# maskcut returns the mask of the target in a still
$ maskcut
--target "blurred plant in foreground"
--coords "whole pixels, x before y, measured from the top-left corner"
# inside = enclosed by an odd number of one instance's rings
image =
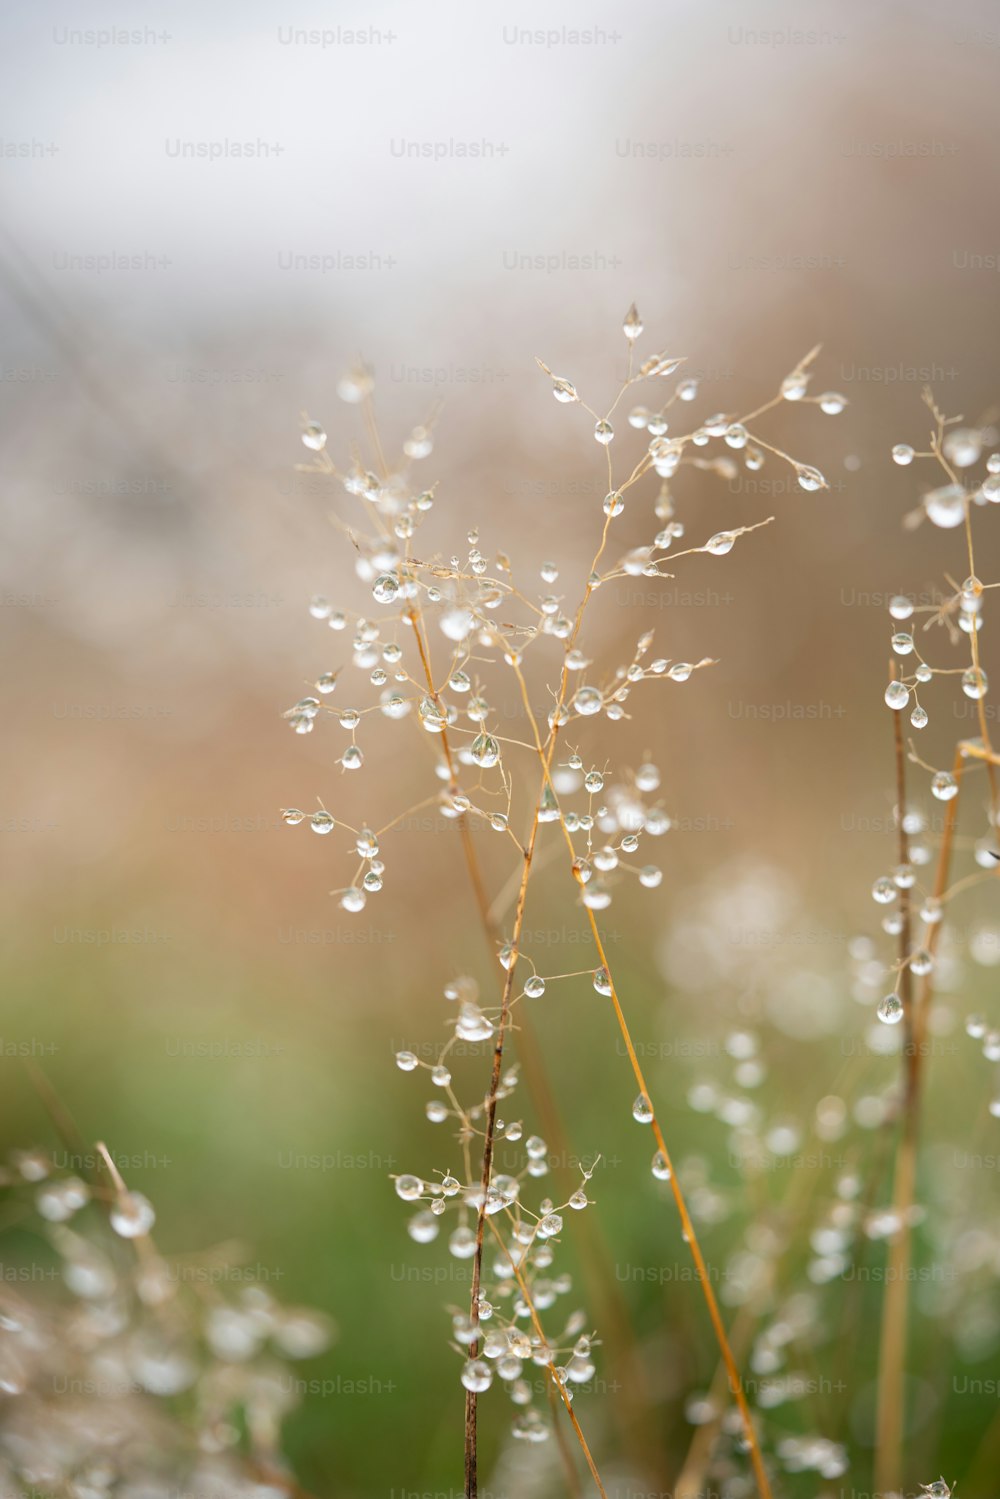
[[[105,1145],[74,1153],[69,1171],[41,1149],[14,1152],[1,1180],[8,1232],[25,1237],[29,1249],[4,1262],[0,1301],[0,1496],[22,1499],[25,1493],[71,1499],[177,1499],[291,1499],[300,1493],[281,1456],[280,1435],[283,1418],[298,1402],[300,1383],[289,1372],[288,1361],[314,1357],[327,1347],[334,1329],[325,1316],[303,1308],[282,1308],[261,1284],[243,1283],[232,1246],[184,1260],[163,1258],[152,1240],[155,1212],[147,1198],[128,1189]]]

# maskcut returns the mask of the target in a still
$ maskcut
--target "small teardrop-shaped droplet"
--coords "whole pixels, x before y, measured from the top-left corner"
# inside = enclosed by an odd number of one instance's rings
[[[886,875],[877,879],[872,886],[872,897],[878,904],[890,904],[897,898],[897,884]]]
[[[578,392],[572,382],[556,376],[552,376],[553,395],[558,402],[566,404],[575,402],[579,400]]]
[[[813,466],[795,464],[795,472],[799,486],[808,493],[828,488],[827,481],[821,472]]]
[[[887,706],[897,711],[901,710],[907,706],[910,698],[910,691],[903,682],[897,680],[890,683],[885,690],[884,697]]]
[[[671,1171],[666,1158],[662,1152],[658,1151],[654,1154],[652,1162],[652,1173],[655,1178],[659,1180],[669,1180],[671,1176]]]
[[[848,403],[847,398],[840,393],[831,391],[821,394],[818,399],[822,412],[831,415],[840,414],[845,408]]]
[[[603,966],[595,971],[593,978],[593,986],[596,992],[605,996],[610,996],[612,993],[612,985],[609,973]]]
[[[625,336],[630,342],[634,342],[643,332],[643,324],[634,301],[629,308],[624,318],[623,329]]]
[[[892,993],[883,998],[880,1002],[877,1009],[878,1019],[888,1025],[893,1025],[901,1021],[904,1017],[904,1005],[898,994]]]
[[[706,544],[704,550],[712,555],[721,556],[728,554],[734,546],[736,538],[735,533],[728,531],[715,534]]]
[[[310,820],[311,827],[314,832],[321,835],[329,834],[335,828],[335,821],[332,815],[323,809],[312,814]]]
[[[780,392],[783,398],[789,401],[799,401],[805,396],[810,376],[801,370],[795,370],[781,382]]]
[[[304,426],[301,436],[303,444],[309,449],[315,451],[321,451],[327,444],[327,435],[321,424],[312,420]]]
[[[632,1107],[633,1118],[638,1122],[644,1124],[652,1123],[653,1116],[653,1110],[648,1097],[644,1094],[639,1094]]]
[[[967,697],[974,700],[982,699],[988,691],[988,680],[984,671],[977,667],[971,667],[962,674],[962,690]]]
[[[928,715],[926,710],[918,704],[913,709],[910,715],[910,722],[913,727],[917,729],[922,729],[928,724]]]
[[[612,425],[606,419],[601,419],[595,424],[594,433],[595,440],[602,445],[606,446],[610,444],[614,437],[614,430]]]
[[[932,793],[938,800],[949,801],[958,794],[959,787],[955,776],[949,772],[941,772],[935,774],[932,779],[931,786]]]
[[[473,760],[481,768],[491,768],[497,765],[500,759],[500,750],[496,739],[486,734],[479,734],[473,741],[470,752]]]

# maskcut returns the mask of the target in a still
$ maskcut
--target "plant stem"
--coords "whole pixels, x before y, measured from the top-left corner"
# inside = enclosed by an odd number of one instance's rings
[[[550,1385],[561,1398],[582,1450],[589,1469],[602,1499],[607,1499],[606,1491],[569,1396],[561,1381],[556,1376],[550,1361],[545,1365]],[[547,1345],[547,1340],[521,1266],[514,1258],[494,1223],[490,1219],[490,1228],[507,1258],[529,1311],[536,1333],[543,1343]]]
[[[700,1245],[657,1118],[654,1111],[651,1124],[656,1143],[667,1165],[671,1189],[681,1220],[683,1236],[693,1258],[719,1348],[741,1417],[759,1493],[762,1499],[771,1499],[771,1490],[754,1425],[737,1364],[728,1339]],[[620,1031],[640,1093],[652,1104],[649,1090],[634,1047],[593,910],[583,901],[596,950],[609,981],[612,1002]],[[556,728],[550,732],[547,753],[543,753],[537,723],[531,710],[523,675],[517,667],[519,683],[545,770],[547,784],[555,796],[549,773],[556,739]],[[585,890],[584,880],[578,866],[570,834],[560,813],[559,821],[570,855],[572,870],[582,896]]]
[[[901,891],[903,925],[900,935],[900,996],[904,1005],[907,1044],[905,1057],[901,1131],[897,1151],[893,1190],[893,1233],[890,1242],[888,1273],[880,1333],[876,1420],[875,1490],[886,1493],[900,1489],[902,1481],[909,1271],[912,1257],[911,1220],[915,1189],[924,1032],[933,988],[933,976],[929,973],[915,996],[909,963],[910,925],[909,891]],[[947,887],[964,759],[958,747],[953,768],[959,791],[948,803],[935,880],[934,898],[941,900]],[[899,713],[894,713],[900,863],[908,862],[908,839],[902,822],[905,809],[905,758]],[[942,921],[932,927],[926,944],[933,958]]]

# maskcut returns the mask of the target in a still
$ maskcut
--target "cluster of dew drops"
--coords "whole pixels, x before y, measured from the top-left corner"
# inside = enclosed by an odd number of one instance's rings
[[[912,626],[914,603],[903,594],[891,598],[889,610],[893,625],[891,645],[895,657],[915,660],[913,675],[901,674],[890,682],[884,693],[886,705],[899,712],[911,706],[910,723],[916,730],[925,728],[930,718],[919,700],[918,688],[929,683],[937,672],[922,657],[915,642]],[[986,477],[968,488],[959,482],[950,482],[924,493],[920,508],[909,519],[910,525],[924,517],[939,529],[949,530],[965,526],[971,505],[982,506],[1000,503],[1000,452],[993,451],[986,457]],[[954,427],[944,433],[940,452],[952,469],[963,471],[973,468],[980,460],[987,443],[997,444],[998,434],[991,428],[981,429]],[[969,636],[979,633],[983,624],[983,582],[973,575],[965,579],[953,602],[959,629]],[[974,664],[961,673],[962,692],[975,702],[984,698],[988,691],[988,679],[981,667]],[[917,458],[937,457],[932,453],[918,454],[910,444],[898,444],[891,449],[894,463],[907,467]],[[957,790],[950,772],[937,773],[931,790],[940,800],[948,800]],[[936,619],[941,617],[941,611],[934,611]]]
[[[444,817],[482,816],[497,833],[509,834],[510,790],[501,738],[489,729],[490,706],[469,662],[487,651],[519,668],[524,649],[542,634],[567,642],[574,628],[554,590],[560,575],[555,564],[543,561],[539,573],[547,591],[533,605],[537,623],[497,629],[489,615],[516,592],[505,556],[487,562],[476,531],[468,532],[468,556],[434,567],[413,563],[408,543],[433,504],[432,491],[412,492],[403,473],[381,478],[355,464],[343,485],[387,522],[369,543],[351,533],[358,549],[357,570],[380,610],[392,609],[391,621],[412,625],[415,599],[437,607],[437,624],[453,649],[445,686],[453,702],[413,680],[387,617],[353,619],[353,664],[381,694],[369,709],[327,707],[343,675],[331,669],[284,715],[296,734],[309,734],[326,711],[350,737],[339,761],[344,771],[360,770],[365,760],[356,735],[366,712],[401,721],[413,712],[424,731],[460,740],[437,766]],[[544,1440],[549,1428],[531,1405],[532,1388],[521,1372],[528,1361],[546,1367],[566,1394],[592,1376],[594,1339],[576,1311],[555,1340],[540,1336],[533,1319],[571,1289],[570,1276],[549,1273],[565,1214],[587,1208],[590,1172],[564,1205],[545,1197],[533,1213],[521,1202],[522,1183],[548,1172],[547,1145],[537,1134],[523,1140],[524,1164],[518,1175],[494,1174],[484,1199],[468,1155],[471,1142],[483,1134],[484,1101],[467,1108],[457,1100],[450,1063],[455,1045],[487,1041],[495,1032],[494,1018],[481,1008],[476,981],[465,977],[448,984],[444,996],[457,1005],[452,1035],[427,1062],[406,1049],[395,1057],[400,1071],[428,1076],[435,1090],[424,1111],[431,1124],[453,1123],[463,1156],[465,1181],[449,1169],[432,1181],[406,1172],[394,1179],[397,1196],[416,1208],[407,1230],[416,1243],[432,1243],[451,1208],[459,1218],[446,1243],[453,1258],[469,1259],[478,1251],[474,1225],[482,1209],[504,1238],[486,1235],[485,1280],[476,1315],[453,1313],[453,1343],[466,1353],[461,1376],[465,1388],[479,1394],[499,1378],[521,1410],[514,1433],[530,1440]],[[571,749],[547,779],[538,808],[539,823],[561,820],[574,848],[573,870],[583,904],[596,912],[610,905],[612,872],[633,873],[644,888],[657,888],[663,877],[657,864],[630,861],[644,836],[660,837],[672,822],[657,800],[660,771],[648,761],[618,781]],[[764,443],[734,416],[717,412],[686,435],[670,436],[667,411],[698,396],[698,381],[685,377],[658,409],[637,405],[628,412],[628,425],[649,438],[644,466],[662,481],[654,509],[659,528],[652,545],[632,548],[607,576],[591,575],[587,591],[616,576],[662,577],[660,557],[685,535],[666,484],[684,460],[719,438],[728,452],[697,465],[733,477],[738,453],[748,471],[762,469],[768,451],[790,465],[803,492],[828,488],[823,473]],[[709,663],[651,656],[652,632],[641,635],[632,660],[603,685],[585,680],[560,697],[547,717],[550,733],[576,720],[622,720],[631,689],[652,678],[681,684]],[[357,913],[382,886],[384,870],[377,831],[339,824],[353,834],[360,870],[340,896],[344,909]],[[842,412],[847,398],[833,392],[810,396],[812,352],[781,384],[778,394],[755,415],[787,401],[815,403],[828,416]],[[669,378],[684,361],[662,353],[647,360],[632,375],[632,347],[644,329],[634,305],[624,319],[630,371],[619,397],[636,381]],[[480,807],[457,783],[455,765],[498,774],[507,807]],[[311,814],[293,807],[282,814],[290,826],[307,822],[318,835],[331,834],[339,823],[323,806]],[[309,613],[337,633],[349,630],[352,620],[324,597],[315,597]],[[589,410],[573,383],[542,365],[557,403]],[[328,474],[337,472],[325,455],[328,434],[318,423],[307,422],[302,440]],[[725,557],[748,527],[719,532],[691,551]],[[370,371],[359,371],[342,382],[338,393],[351,403],[366,399],[372,388]],[[559,976],[540,973],[533,968],[514,1000],[538,1000]],[[594,412],[594,439],[605,448],[613,442],[616,403],[605,414]],[[419,427],[403,447],[407,459],[424,459],[433,448],[429,431]],[[568,643],[562,664],[574,676],[592,665],[581,650]],[[523,1141],[522,1122],[497,1120],[497,1144]],[[624,513],[625,493],[612,489],[602,503],[608,522]],[[644,1126],[654,1122],[651,1101],[641,1094],[632,1105],[633,1119]],[[601,966],[590,977],[597,995],[613,995],[611,975]],[[670,1161],[657,1150],[651,1172],[661,1183],[671,1180]],[[507,1069],[497,1094],[498,1105],[517,1088],[516,1069]],[[499,952],[500,965],[510,970],[520,955],[509,942]],[[562,804],[577,792],[589,799],[582,810]],[[479,1323],[488,1324],[479,1349]]]
[[[891,598],[888,607],[892,623],[891,648],[895,658],[916,660],[912,676],[901,672],[885,687],[885,704],[896,713],[910,708],[909,723],[918,731],[928,725],[929,715],[919,699],[919,689],[943,672],[924,661],[914,639],[912,621],[916,611],[913,599],[901,594]],[[970,504],[1000,503],[1000,452],[988,455],[986,477],[973,489],[951,482],[926,493],[912,521],[925,518],[940,529],[950,530],[965,525]],[[931,851],[921,842],[909,841],[909,862],[876,879],[872,887],[873,901],[887,909],[881,925],[888,936],[899,936],[905,919],[897,904],[899,893],[917,887],[917,866],[929,863]],[[972,637],[982,629],[984,584],[976,577],[968,577],[949,604],[931,610],[934,620],[957,614],[957,629]],[[997,438],[994,432],[962,427],[945,432],[940,453],[954,469],[967,470],[979,462],[986,442]],[[987,673],[976,663],[960,671],[962,693],[976,703],[988,693]],[[970,1016],[966,1027],[970,1035],[984,1040],[984,1052],[991,1060],[1000,1060],[1000,1032],[989,1032],[982,1016]],[[958,781],[951,771],[932,770],[930,788],[935,800],[949,802],[958,794]],[[880,1021],[896,1026],[905,1018],[905,1005],[895,989],[883,998],[876,1009]],[[933,970],[934,959],[924,936],[906,961],[913,975],[923,978]],[[917,913],[926,935],[942,919],[942,902],[929,893],[921,898]],[[918,839],[927,826],[924,814],[915,809],[900,809],[903,831],[910,840]],[[975,861],[984,870],[997,867],[993,838],[980,838],[975,845]],[[907,467],[918,457],[937,457],[934,453],[918,455],[912,446],[898,443],[891,451],[894,462]],[[990,1102],[990,1113],[1000,1117],[1000,1098]],[[926,1493],[946,1491],[933,1484]]]
[[[499,1381],[518,1410],[513,1435],[531,1442],[545,1441],[551,1428],[532,1404],[533,1388],[524,1371],[531,1365],[547,1369],[569,1402],[575,1387],[588,1382],[594,1374],[595,1337],[587,1331],[585,1314],[578,1310],[566,1316],[558,1337],[541,1336],[534,1320],[573,1290],[570,1274],[553,1272],[554,1252],[562,1234],[565,1212],[580,1212],[592,1203],[587,1188],[597,1163],[581,1168],[581,1183],[561,1205],[544,1196],[534,1212],[521,1199],[526,1182],[544,1179],[549,1173],[548,1145],[539,1135],[526,1135],[520,1119],[497,1117],[495,1125],[496,1147],[514,1146],[523,1163],[518,1172],[494,1171],[485,1198],[484,1216],[499,1227],[484,1238],[483,1279],[475,1319],[466,1311],[451,1311],[452,1343],[463,1355],[460,1382],[469,1391],[480,1394]],[[482,1133],[486,1101],[465,1108],[458,1100],[449,1063],[455,1044],[488,1040],[495,1027],[478,1005],[478,984],[469,976],[447,984],[444,997],[459,1007],[453,1037],[438,1050],[433,1061],[422,1060],[413,1050],[399,1050],[394,1061],[401,1072],[428,1077],[437,1094],[425,1105],[426,1118],[437,1125],[452,1120],[468,1177],[472,1175],[469,1147]],[[393,1178],[398,1199],[417,1208],[406,1227],[417,1244],[428,1244],[438,1238],[446,1213],[458,1218],[446,1241],[450,1256],[460,1261],[471,1260],[477,1252],[476,1224],[483,1204],[482,1185],[445,1170],[432,1181],[408,1172]],[[495,1098],[504,1111],[519,1082],[516,1067],[505,1069]],[[529,979],[525,992],[538,993]]]
[[[504,766],[503,740],[489,726],[490,706],[482,686],[469,669],[471,656],[493,649],[509,664],[519,668],[524,649],[542,634],[566,641],[574,629],[555,593],[544,593],[535,607],[537,624],[499,628],[489,616],[516,591],[503,553],[491,565],[480,548],[478,531],[469,531],[467,558],[453,556],[447,565],[422,569],[408,554],[409,541],[434,504],[433,492],[411,485],[406,468],[380,478],[355,459],[348,473],[340,475],[327,455],[327,433],[320,423],[306,419],[301,438],[322,472],[341,478],[346,491],[370,506],[380,523],[377,535],[366,541],[351,530],[358,554],[356,568],[380,610],[393,609],[391,617],[351,617],[322,596],[312,598],[309,613],[337,633],[353,628],[352,663],[380,693],[372,707],[334,707],[330,699],[343,677],[340,669],[320,673],[310,694],[300,699],[284,715],[295,734],[310,734],[322,714],[333,719],[348,737],[337,762],[344,772],[362,770],[365,758],[357,733],[371,712],[402,721],[414,711],[423,730],[438,735],[456,728],[471,736],[436,766],[441,781],[440,810],[444,817],[482,816],[497,833],[509,833],[510,785]],[[652,889],[662,878],[656,865],[626,866],[620,857],[635,852],[640,834],[665,832],[670,822],[660,808],[650,809],[639,826],[625,826],[618,813],[642,787],[645,766],[628,786],[609,786],[606,805],[595,807],[592,798],[604,789],[606,772],[574,755],[543,793],[540,822],[561,816],[553,785],[564,798],[581,789],[592,799],[587,811],[563,813],[568,832],[588,835],[576,867],[584,904],[602,910],[612,899],[604,876],[618,867]],[[692,402],[698,393],[698,380],[685,377],[657,410],[637,405],[628,414],[629,425],[649,435],[648,466],[664,481],[654,510],[661,525],[653,545],[633,548],[609,575],[660,577],[660,556],[685,533],[666,485],[690,445],[699,450],[718,437],[754,472],[765,464],[765,452],[742,422],[717,412],[687,435],[668,437],[667,413],[676,401]],[[640,639],[633,661],[604,686],[584,681],[550,710],[549,730],[602,713],[610,721],[624,719],[630,689],[647,678],[682,683],[710,661],[643,660],[652,642],[651,632]],[[437,607],[437,622],[454,653],[445,685],[452,702],[409,674],[395,624],[413,625],[416,599]],[[376,831],[341,824],[354,838],[360,864],[352,882],[336,893],[344,910],[357,914],[382,887],[385,872]],[[834,416],[848,404],[838,392],[808,395],[814,351],[782,381],[778,395],[760,410],[785,402],[809,402]],[[633,304],[624,320],[630,371],[619,397],[637,381],[659,380],[674,374],[684,361],[666,354],[655,355],[632,372],[632,349],[644,326]],[[501,805],[480,807],[455,782],[455,765],[498,772],[504,790],[487,794]],[[360,366],[338,382],[338,395],[351,405],[368,400],[375,386],[371,370]],[[281,814],[288,825],[307,823],[318,836],[333,832],[339,821],[321,803],[315,812],[288,807]],[[539,362],[560,405],[584,404],[574,384]],[[432,433],[421,425],[402,444],[409,463],[428,457],[433,449]],[[719,532],[693,551],[724,557],[749,527]],[[820,471],[771,449],[792,466],[802,490],[813,491],[828,487]],[[594,436],[605,447],[614,439],[613,408],[596,418]],[[566,646],[563,665],[578,674],[592,664],[578,648]],[[613,490],[604,500],[604,514],[613,519],[624,511],[624,494]],[[621,832],[621,843],[592,847],[595,822],[602,832]],[[544,561],[539,576],[549,588],[559,580],[558,567]],[[718,472],[736,473],[733,459],[716,459]],[[590,589],[607,579],[593,576]]]

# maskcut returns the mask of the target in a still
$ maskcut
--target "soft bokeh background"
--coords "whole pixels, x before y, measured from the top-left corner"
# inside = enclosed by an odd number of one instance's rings
[[[598,643],[613,663],[652,625],[666,654],[721,658],[677,695],[653,696],[615,754],[657,759],[677,826],[663,850],[664,886],[608,913],[642,1036],[722,1034],[741,985],[700,999],[668,985],[656,953],[683,893],[736,867],[777,867],[795,894],[785,914],[813,969],[846,988],[846,938],[871,923],[867,884],[890,860],[890,731],[879,699],[888,655],[884,597],[964,566],[949,538],[900,532],[916,481],[888,461],[890,444],[926,435],[920,388],[929,378],[946,408],[978,419],[995,401],[1000,208],[995,190],[998,34],[989,4],[765,4],[469,7],[458,4],[140,6],[40,2],[4,16],[2,301],[3,594],[8,660],[2,810],[7,928],[3,1041],[29,1045],[83,1130],[141,1158],[132,1178],[159,1206],[164,1247],[179,1250],[244,1236],[285,1295],[329,1308],[341,1338],[318,1372],[394,1385],[379,1398],[311,1399],[293,1424],[292,1449],[320,1495],[455,1488],[456,1370],[442,1338],[441,1287],[404,1281],[415,1260],[386,1175],[435,1147],[417,1092],[392,1068],[391,1051],[438,1034],[442,983],[465,966],[488,972],[452,835],[408,831],[390,853],[388,890],[353,925],[326,893],[344,879],[343,848],[280,825],[279,807],[342,797],[335,730],[296,740],[278,714],[341,655],[305,606],[317,591],[362,611],[368,601],[327,519],[346,498],[294,472],[302,410],[326,421],[338,457],[358,435],[335,381],[360,353],[375,369],[387,445],[441,404],[427,479],[440,481],[434,538],[450,551],[472,523],[517,560],[580,563],[598,522],[604,458],[579,411],[555,406],[533,362],[537,353],[600,406],[621,379],[621,314],[635,297],[648,327],[643,346],[685,355],[704,381],[698,412],[755,406],[813,343],[823,343],[816,381],[851,398],[842,418],[783,407],[766,434],[825,470],[829,494],[688,480],[687,519],[709,532],[774,513],[779,521],[724,562],[697,558],[676,586],[701,598],[654,609],[623,595],[603,603]],[[616,1263],[644,1262],[661,1218],[634,1153],[627,1073],[612,1038],[574,1037],[557,1000],[540,1018],[571,1139],[614,1160],[600,1189]],[[681,1396],[713,1371],[700,1312],[682,1286],[625,1290],[656,1339],[666,1298],[678,1364],[661,1415],[682,1455]],[[387,724],[349,796],[376,823],[427,793],[425,748]],[[836,1032],[821,1024],[802,1061],[777,1067],[780,1107],[805,1111],[839,1076]],[[693,1064],[664,1059],[652,1069],[681,1148],[724,1152],[724,1138],[683,1107]],[[11,1144],[49,1137],[49,1127],[16,1058],[6,1057],[0,1107]],[[573,956],[577,917],[551,885],[534,914]],[[191,158],[184,143],[264,142],[248,160]],[[990,1401],[949,1416],[956,1451],[993,1415]],[[80,256],[138,257],[138,269],[81,269]],[[87,32],[127,26],[139,40],[102,45]],[[484,145],[473,159],[432,159],[457,141]],[[200,1041],[255,1055],[180,1056]],[[621,522],[625,539],[646,540],[640,507]],[[887,1065],[876,1057],[859,1086],[881,1087]],[[305,257],[331,257],[336,270],[287,269]],[[331,45],[288,36],[341,27]],[[976,1185],[996,1209],[996,1176]]]

